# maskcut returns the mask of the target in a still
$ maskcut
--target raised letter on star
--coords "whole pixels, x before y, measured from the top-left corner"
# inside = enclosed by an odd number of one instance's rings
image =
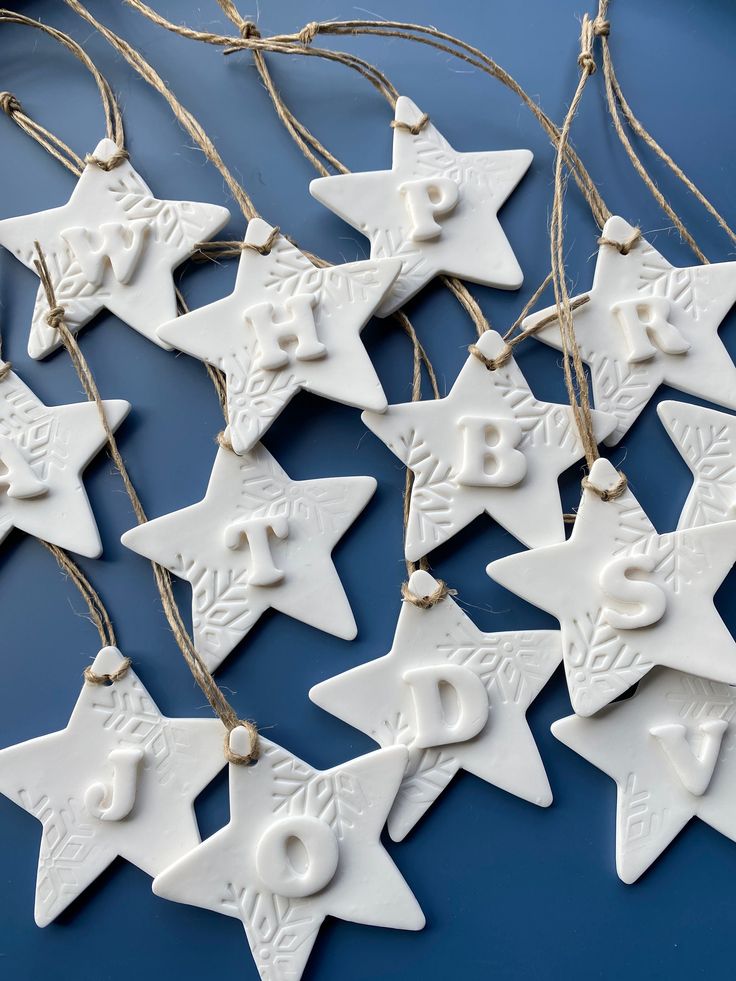
[[[617,783],[616,864],[619,877],[626,883],[632,883],[651,865],[693,817],[699,818],[736,842],[736,692],[733,687],[667,669],[656,669],[641,684],[633,698],[609,706],[592,720],[572,716],[553,723],[552,732],[562,742],[606,773]]]
[[[0,243],[33,271],[37,241],[44,252],[57,302],[64,307],[66,324],[74,334],[105,308],[152,341],[166,348],[156,334],[158,326],[176,316],[176,299],[172,271],[191,254],[196,243],[210,238],[226,224],[230,213],[224,207],[200,203],[158,200],[127,160],[108,172],[93,164],[86,165],[67,205],[35,214],[0,220]],[[44,358],[61,344],[58,332],[47,323],[48,305],[43,287],[38,290],[27,351],[33,359]],[[115,142],[105,138],[96,146],[94,157],[105,161],[118,151]]]
[[[226,448],[219,448],[203,501],[131,529],[122,536],[123,544],[189,582],[192,587],[192,616],[195,645],[211,670],[217,668],[267,609],[272,608],[341,638],[352,639],[356,633],[355,622],[330,554],[375,491],[376,483],[373,477],[359,476],[293,481],[260,443],[251,453],[240,456]]]
[[[426,123],[416,135],[400,127],[394,128],[392,170],[319,177],[310,183],[310,194],[371,240],[371,258],[396,257],[402,261],[399,277],[377,313],[385,317],[406,302],[434,277],[442,273],[497,288],[518,289],[523,281],[522,272],[498,220],[497,213],[526,172],[534,156],[527,150],[458,153],[430,122]],[[395,106],[395,121],[414,126],[422,119],[423,113],[408,97],[400,96]]]
[[[0,383],[0,542],[15,527],[38,538],[90,558],[98,557],[102,550],[100,537],[81,477],[82,472],[107,441],[95,404],[90,402],[46,407],[13,371],[7,371]],[[127,415],[131,405],[124,400],[105,400],[103,404],[109,425],[114,431]]]
[[[0,750],[0,792],[35,816],[43,825],[36,891],[35,920],[41,928],[51,922],[91,884],[118,855],[154,876],[200,842],[193,804],[198,795],[224,765],[222,724],[216,719],[171,719],[164,717],[131,669],[112,685],[85,683],[66,729]],[[102,649],[91,666],[96,674],[111,674],[120,668],[123,659],[116,647]]]
[[[559,631],[482,633],[449,596],[430,609],[422,609],[404,601],[390,653],[321,683],[310,690],[311,701],[374,738],[381,746],[405,745],[410,753],[406,771],[388,819],[388,832],[394,841],[402,840],[461,768],[501,788],[544,807],[551,803],[552,795],[541,758],[525,718],[526,711],[562,659]],[[414,571],[408,588],[417,596],[430,595],[439,585],[428,572]],[[455,718],[449,724],[445,716],[441,690],[451,691]]]
[[[299,981],[321,925],[328,915],[352,922],[398,929],[420,930],[425,919],[412,892],[380,842],[380,834],[400,782],[407,756],[403,746],[375,752],[324,771],[317,771],[276,744],[262,738],[259,758],[253,766],[230,764],[230,823],[154,879],[153,891],[161,897],[234,917],[242,922],[260,977],[266,981]],[[234,729],[230,745],[235,752],[248,752],[249,738],[243,729]]]
[[[228,434],[237,453],[249,451],[300,388],[350,406],[381,411],[387,406],[382,387],[359,335],[398,273],[398,260],[366,261],[318,268],[283,236],[278,236],[267,255],[250,248],[242,250],[233,294],[172,321],[160,328],[159,337],[175,347],[224,371],[227,380]],[[249,221],[245,241],[250,246],[266,244],[274,229],[260,218]]]
[[[565,540],[565,531],[557,477],[584,456],[569,406],[537,401],[513,358],[499,369],[490,370],[472,353],[468,358],[447,398],[391,405],[384,414],[364,412],[363,421],[414,473],[405,546],[406,558],[413,562],[460,531],[484,511],[530,548]],[[476,345],[486,358],[498,357],[505,345],[496,331],[486,331]],[[602,413],[594,413],[595,434],[599,440],[612,431],[616,421]]]
[[[630,489],[612,501],[604,501],[594,492],[586,488],[569,541],[492,561],[487,570],[493,579],[560,620],[565,668],[573,708],[578,715],[590,716],[640,680],[656,663],[730,684],[736,683],[736,644],[714,606],[712,598],[733,565],[736,554],[736,521],[664,534],[657,533]],[[590,479],[599,489],[613,489],[618,482],[618,474],[607,459],[598,459],[591,469]]]
[[[590,370],[595,406],[616,416],[617,428],[605,442],[617,443],[626,433],[662,382],[690,394],[736,410],[736,368],[718,335],[718,327],[736,299],[736,261],[682,268],[673,267],[647,240],[640,238],[625,256],[611,245],[600,245],[589,301],[578,307],[573,314],[578,347]],[[625,243],[636,230],[622,218],[613,216],[605,224],[602,235],[609,240]],[[555,322],[537,331],[535,337],[561,350],[559,324]],[[553,306],[525,318],[524,329],[533,329],[540,321],[556,312]]]

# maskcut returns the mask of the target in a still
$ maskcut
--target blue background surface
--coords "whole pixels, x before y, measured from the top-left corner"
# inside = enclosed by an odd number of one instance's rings
[[[548,725],[571,710],[560,670],[529,712],[556,798],[550,810],[539,809],[461,773],[404,844],[388,846],[426,912],[428,926],[417,935],[327,921],[304,976],[312,979],[665,978],[708,977],[732,964],[736,845],[695,821],[636,886],[617,880],[613,852],[615,788],[608,778],[552,739]],[[218,675],[238,710],[309,762],[323,768],[373,748],[373,742],[314,707],[305,696],[311,684],[388,651],[400,605],[402,467],[361,424],[358,412],[302,393],[269,432],[264,442],[293,477],[372,473],[379,481],[378,493],[334,554],[355,613],[360,635],[348,644],[277,614],[266,615]],[[0,811],[0,977],[122,981],[128,978],[256,977],[241,926],[226,917],[158,900],[141,870],[118,860],[55,924],[39,932],[32,916],[40,825],[2,797]],[[734,216],[736,133],[732,125],[734,5],[650,0],[647,4],[614,2],[611,44],[622,85],[636,111],[727,217]],[[310,167],[281,128],[246,54],[224,58],[217,50],[170,36],[119,4],[93,2],[90,8],[146,55],[200,120],[265,217],[331,261],[362,257],[366,242],[307,195]],[[126,397],[135,407],[119,433],[120,444],[149,516],[157,516],[198,500],[204,492],[222,420],[202,364],[158,349],[110,315],[102,315],[80,337],[104,397]],[[504,330],[548,269],[547,223],[551,194],[551,149],[533,118],[500,84],[443,55],[400,41],[345,39],[337,43],[380,64],[401,91],[414,98],[458,150],[528,147],[536,154],[531,170],[502,212],[502,222],[527,277],[519,294],[472,288],[493,324]],[[98,640],[78,596],[37,541],[13,533],[0,556],[1,657],[0,746],[64,727]],[[518,0],[513,4],[427,0],[374,0],[370,12],[342,0],[272,0],[259,16],[263,33],[298,29],[307,19],[379,15],[431,23],[475,42],[506,66],[558,121],[576,85],[579,0]],[[135,522],[119,480],[104,455],[88,470],[87,485],[105,545],[102,560],[82,563],[106,601],[125,652],[164,713],[205,716],[208,711],[168,631],[146,562],[120,545],[119,535]],[[221,179],[174,121],[167,106],[103,41],[61,4],[35,2],[21,7],[80,38],[121,97],[132,161],[159,196],[231,204]],[[390,154],[389,108],[358,75],[313,59],[270,58],[273,72],[293,110],[354,170],[385,167]],[[31,113],[84,155],[103,134],[98,96],[82,66],[53,42],[26,29],[0,29],[0,87],[12,90]],[[672,262],[692,262],[625,159],[607,117],[600,74],[590,81],[573,139],[611,209],[641,227]],[[520,548],[519,544],[484,517],[432,556],[434,571],[459,590],[459,600],[483,630],[555,626],[551,620],[494,585],[483,572],[487,561]],[[673,528],[689,487],[689,474],[657,420],[654,400],[611,458],[625,465],[635,492],[661,531]],[[25,348],[37,281],[10,256],[0,255],[0,311],[6,356],[46,403],[80,400],[80,385],[64,352],[34,364]],[[0,118],[0,214],[9,217],[65,203],[75,180],[8,120]],[[473,327],[446,290],[432,286],[410,305],[410,313],[447,390],[465,358]],[[409,398],[410,347],[391,320],[373,322],[363,334],[391,402]],[[592,276],[596,229],[575,189],[569,193],[567,239],[571,280],[583,290]],[[729,242],[655,163],[653,170],[712,260],[733,257]],[[519,362],[540,397],[565,400],[556,352],[530,341]],[[187,270],[181,285],[192,307],[230,292],[235,264]],[[194,26],[230,31],[213,0],[199,4],[160,1],[157,9]],[[225,774],[199,798],[202,836],[209,836],[228,819]],[[733,629],[734,575],[717,594],[719,608]],[[578,470],[561,480],[566,510],[578,501]],[[731,314],[721,333],[734,354],[736,324]],[[241,237],[244,225],[233,207],[227,237]],[[189,588],[177,590],[188,620]],[[685,397],[662,388],[659,398]]]

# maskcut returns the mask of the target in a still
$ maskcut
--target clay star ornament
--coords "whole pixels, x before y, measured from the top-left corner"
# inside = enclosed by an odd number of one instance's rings
[[[559,631],[482,633],[449,596],[425,610],[404,600],[390,653],[318,684],[309,691],[310,699],[322,708],[372,737],[382,746],[404,745],[409,753],[406,771],[387,823],[392,840],[401,841],[444,790],[458,770],[463,769],[496,786],[542,807],[552,803],[552,794],[540,755],[525,717],[526,710],[563,659]],[[429,573],[421,570],[413,572],[407,586],[414,596],[430,596],[440,585]]]
[[[0,750],[0,792],[37,818],[43,825],[35,901],[36,925],[44,927],[65,910],[119,855],[153,877],[201,841],[192,803],[226,763],[223,751],[224,727],[217,719],[171,719],[163,716],[131,668],[110,685],[85,682],[66,729]],[[105,647],[98,654],[91,667],[96,675],[114,674],[125,662],[117,648]]]
[[[58,304],[64,307],[66,325],[74,334],[105,308],[153,342],[168,349],[155,332],[161,324],[176,316],[176,297],[172,271],[193,253],[196,243],[212,238],[228,221],[230,212],[224,207],[204,203],[158,200],[126,159],[108,172],[92,163],[86,165],[68,203],[55,209],[0,221],[0,243],[35,273],[36,241],[44,253]],[[44,358],[62,344],[58,332],[46,322],[49,308],[43,287],[38,288],[27,351],[34,360]],[[105,138],[96,147],[93,156],[105,162],[119,152],[116,143]]]
[[[694,481],[679,520],[679,529],[736,519],[736,417],[717,410],[678,401],[663,401],[657,407],[657,412],[668,434],[692,472]]]
[[[401,273],[377,313],[385,317],[403,305],[434,277],[442,273],[497,288],[518,289],[523,281],[522,272],[496,215],[526,172],[534,155],[528,150],[516,150],[460,153],[454,150],[429,120],[414,134],[405,127],[417,127],[426,117],[410,99],[402,95],[396,102],[392,170],[334,175],[312,180],[309,192],[324,205],[371,240],[371,258],[395,257],[401,260]]]
[[[566,677],[574,712],[588,717],[632,686],[657,664],[736,685],[736,644],[713,605],[713,596],[732,567],[736,554],[736,521],[658,534],[629,488],[614,500],[605,501],[586,487],[569,541],[495,560],[486,569],[493,580],[560,620]],[[620,476],[607,459],[599,459],[592,465],[589,481],[602,491],[615,489]]]
[[[90,558],[97,558],[102,550],[99,533],[81,477],[82,472],[108,441],[95,404],[90,402],[46,407],[6,362],[0,361],[0,542],[15,528],[45,541]],[[130,403],[122,400],[105,400],[103,404],[107,420],[114,431],[130,411]]]
[[[241,456],[222,446],[218,451],[203,501],[133,528],[121,536],[123,544],[189,582],[192,587],[192,617],[195,646],[211,671],[218,667],[268,608],[272,608],[314,627],[350,641],[358,630],[330,553],[375,492],[376,482],[373,477],[359,476],[293,481],[260,443],[249,453]]]
[[[577,343],[583,360],[589,365],[595,406],[616,416],[617,428],[605,441],[611,446],[624,436],[660,385],[664,383],[689,394],[736,410],[736,368],[718,335],[718,327],[736,300],[736,261],[681,268],[672,266],[645,238],[638,238],[623,255],[616,246],[600,244],[591,291],[573,299],[590,298],[573,312]],[[604,239],[625,244],[633,239],[637,231],[621,217],[610,217],[601,232]],[[561,351],[559,323],[555,321],[535,332],[537,338]],[[522,325],[526,331],[557,312],[552,306],[527,317]]]
[[[274,228],[261,219],[252,219],[248,225],[233,294],[163,325],[159,330],[159,339],[224,371],[227,385],[228,435],[237,454],[249,451],[300,389],[352,406],[383,412],[387,404],[381,384],[359,335],[399,272],[399,260],[364,261],[318,268],[282,234],[273,239]],[[267,255],[257,251],[271,242]]]
[[[660,855],[694,816],[736,842],[736,688],[673,670],[657,668],[646,678],[632,698],[609,706],[593,719],[570,716],[551,725],[556,738],[611,777],[617,783],[616,866],[620,879],[632,884]]]
[[[523,274],[498,220],[497,213],[531,165],[533,154],[527,150],[458,153],[429,121],[417,106],[403,95],[396,102],[392,170],[344,174],[314,179],[309,186],[311,195],[371,240],[371,258],[395,257],[401,260],[401,273],[377,313],[385,317],[404,304],[435,276],[443,274],[502,289],[518,289],[523,281]],[[414,134],[407,127],[419,127]]]
[[[557,477],[584,456],[570,406],[537,401],[514,359],[491,371],[471,352],[448,396],[442,399],[390,405],[384,414],[363,412],[362,420],[414,474],[405,544],[406,559],[413,562],[447,540],[485,512],[527,546],[535,547],[565,540],[564,522]],[[486,331],[475,346],[486,359],[498,358],[507,345],[495,331]],[[592,413],[597,440],[611,432],[616,420],[602,413]]]
[[[251,766],[229,764],[231,818],[229,824],[157,876],[152,887],[157,896],[231,916],[242,921],[260,977],[266,981],[299,981],[323,921],[327,915],[353,922],[397,929],[420,930],[425,919],[412,892],[380,842],[380,834],[406,764],[406,750],[399,746],[369,754],[324,771],[317,771],[281,747],[261,737],[259,759]],[[250,751],[250,736],[241,726],[231,731],[230,750],[245,755]]]

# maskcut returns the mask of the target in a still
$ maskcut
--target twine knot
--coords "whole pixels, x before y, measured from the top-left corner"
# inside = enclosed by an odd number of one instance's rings
[[[132,663],[130,658],[124,658],[119,667],[114,672],[103,674],[97,674],[93,671],[92,666],[87,666],[84,670],[83,675],[86,682],[96,685],[112,684],[123,678],[128,671]]]
[[[610,32],[610,22],[598,15],[593,21],[592,25],[593,33],[597,36],[609,36]]]
[[[583,72],[586,72],[591,75],[596,71],[596,65],[592,51],[595,34],[593,24],[589,16],[585,14],[582,21],[581,38],[581,49],[578,59],[578,64]]]
[[[429,121],[430,116],[426,113],[423,113],[420,119],[414,124],[410,124],[403,121],[394,119],[390,124],[391,128],[405,131],[415,136],[419,134]]]
[[[12,364],[9,360],[0,365],[0,381],[4,380],[12,369]]]
[[[92,154],[87,154],[84,159],[85,164],[89,165],[93,165],[106,172],[110,172],[129,158],[129,152],[123,148],[119,148],[107,159],[101,159]]]
[[[261,39],[261,33],[255,23],[251,21],[244,21],[240,29],[241,36],[245,41],[251,38],[256,39]]]
[[[47,314],[46,319],[47,324],[54,329],[58,330],[65,318],[65,308],[58,304],[51,307],[50,308]]]
[[[588,490],[596,494],[602,501],[607,502],[615,500],[625,492],[628,486],[628,481],[626,476],[622,471],[618,471],[619,477],[616,483],[612,488],[602,489],[593,484],[588,476],[582,480],[582,486],[584,490]]]
[[[280,228],[275,226],[264,243],[260,244],[245,242],[243,244],[243,249],[246,249],[254,251],[264,256],[269,255],[274,245],[280,234]]]
[[[310,45],[319,32],[320,26],[318,22],[310,22],[299,31],[297,36],[299,40],[303,45]]]
[[[425,596],[417,596],[410,590],[408,582],[402,583],[401,590],[402,599],[421,609],[428,609],[436,605],[446,597],[456,595],[457,591],[449,588],[443,580],[438,580],[437,586],[433,592]]]
[[[500,354],[493,358],[489,358],[482,353],[478,347],[474,344],[469,345],[468,352],[475,357],[490,371],[496,370],[508,363],[513,354],[513,349],[511,345],[506,343]]]
[[[631,235],[623,242],[616,241],[602,236],[598,238],[598,244],[612,247],[617,249],[621,255],[626,256],[638,243],[642,237],[642,233],[639,228],[635,228]]]
[[[11,92],[4,91],[0,93],[0,109],[9,116],[11,116],[15,113],[23,110],[19,101]]]
[[[237,765],[247,765],[255,762],[259,758],[260,750],[258,730],[255,724],[246,720],[238,720],[238,725],[247,731],[249,738],[249,748],[248,753],[244,754],[235,753],[230,747],[230,739],[231,731],[226,733],[224,741],[224,754],[228,762]]]

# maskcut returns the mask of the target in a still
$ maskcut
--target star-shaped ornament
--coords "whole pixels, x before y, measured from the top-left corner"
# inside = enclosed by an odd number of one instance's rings
[[[523,275],[496,214],[529,168],[533,157],[530,150],[516,150],[458,153],[408,97],[400,96],[395,107],[392,170],[344,174],[314,179],[309,186],[311,195],[371,240],[371,258],[395,257],[401,261],[401,273],[377,313],[386,317],[406,302],[439,273],[502,289],[519,289]]]
[[[613,216],[605,223],[602,238],[623,245],[623,251],[611,244],[600,244],[591,291],[573,298],[573,302],[589,297],[573,313],[577,343],[583,360],[589,365],[595,406],[615,415],[618,427],[605,442],[613,445],[625,435],[661,383],[736,410],[736,368],[718,335],[718,327],[736,300],[736,261],[682,268],[674,267],[624,219]],[[559,323],[555,321],[537,330],[534,336],[561,350]],[[524,330],[534,330],[539,322],[555,316],[556,308],[550,307],[524,319]]]
[[[228,209],[203,203],[157,200],[137,172],[126,159],[108,172],[92,163],[86,165],[67,205],[30,215],[0,220],[0,243],[34,272],[38,241],[45,256],[57,302],[64,308],[66,325],[74,334],[105,308],[155,343],[168,348],[155,333],[160,325],[176,316],[176,297],[172,271],[193,253],[196,243],[212,238],[228,221]],[[59,333],[46,322],[49,308],[43,287],[38,288],[27,352],[34,359],[44,358],[61,345]],[[119,149],[112,140],[103,139],[94,150],[94,158],[107,162]]]
[[[593,490],[586,487],[569,541],[502,558],[488,565],[488,575],[513,592],[556,617],[561,623],[564,662],[573,709],[579,715],[590,716],[628,689],[657,664],[736,685],[736,644],[715,608],[712,599],[736,559],[736,521],[659,535],[629,488],[613,500],[604,500]],[[620,476],[607,459],[598,459],[591,468],[589,482],[602,491],[615,491]]]
[[[687,528],[736,519],[736,417],[717,410],[678,401],[663,401],[657,407],[658,414],[669,435],[693,474],[693,485],[680,517],[678,528]]]
[[[228,433],[237,454],[251,449],[300,388],[351,406],[383,412],[387,403],[378,377],[359,335],[398,274],[399,260],[364,261],[318,268],[288,240],[260,218],[249,221],[239,265],[233,294],[161,326],[158,337],[171,345],[224,371],[227,383]],[[268,248],[266,255],[258,251],[258,247]]]
[[[269,607],[317,628],[347,640],[355,638],[357,627],[330,553],[373,495],[377,484],[373,477],[359,476],[293,481],[260,443],[252,452],[240,456],[222,446],[218,451],[203,501],[135,527],[122,536],[123,544],[187,581],[192,585],[192,616],[195,646],[211,670],[216,669]]]
[[[231,822],[155,878],[152,890],[163,898],[207,909],[241,920],[260,976],[265,981],[299,981],[322,923],[327,915],[356,923],[400,929],[420,930],[425,921],[417,900],[380,842],[381,831],[401,780],[407,753],[403,747],[380,750],[325,771],[317,771],[276,744],[261,738],[259,759],[252,765],[229,764]],[[250,747],[250,737],[242,727],[232,730],[229,743],[232,751],[246,756]]]
[[[514,359],[492,370],[471,352],[447,398],[391,405],[384,414],[364,412],[363,421],[414,473],[405,543],[406,558],[414,562],[447,540],[485,512],[530,548],[565,540],[564,522],[557,477],[584,456],[570,406],[536,400]],[[506,344],[495,331],[486,331],[475,346],[487,360],[502,356]],[[605,437],[616,424],[612,417],[594,411],[593,418],[597,439]]]
[[[65,909],[120,855],[153,877],[200,842],[193,802],[226,763],[223,751],[224,727],[215,719],[169,719],[161,713],[131,668],[110,684],[85,682],[66,729],[0,750],[0,792],[36,817],[43,826],[36,890],[35,919],[40,928],[50,923]],[[117,648],[109,647],[100,650],[91,667],[96,676],[116,674],[125,662]]]
[[[439,796],[458,770],[463,769],[532,803],[547,807],[553,799],[545,770],[524,713],[560,663],[562,654],[559,631],[482,633],[448,595],[428,610],[404,600],[391,651],[385,656],[320,683],[309,691],[312,702],[375,739],[381,746],[404,745],[409,751],[407,768],[388,818],[388,830],[392,840],[401,841]],[[431,596],[439,585],[429,573],[420,570],[413,573],[407,586],[414,596]]]
[[[46,407],[7,364],[0,362],[0,513],[0,542],[14,527],[43,540],[90,558],[98,557],[102,550],[99,533],[81,478],[82,472],[107,441],[96,405],[92,402]],[[103,404],[110,429],[115,430],[130,411],[130,403],[122,400],[105,400]]]
[[[609,706],[592,720],[573,716],[555,722],[551,730],[558,739],[611,777],[617,783],[616,865],[619,878],[632,884],[652,864],[692,818],[697,817],[736,842],[736,688],[669,669],[657,669],[642,682],[634,697]]]

